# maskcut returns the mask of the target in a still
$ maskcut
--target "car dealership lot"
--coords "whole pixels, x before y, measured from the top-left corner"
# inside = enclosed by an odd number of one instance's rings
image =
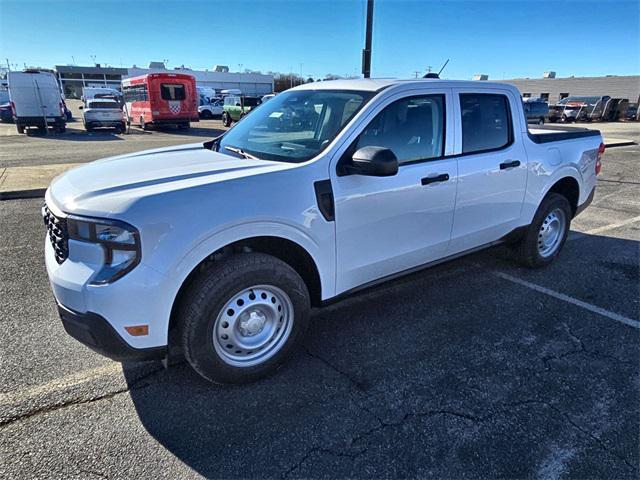
[[[42,260],[43,229],[39,211],[41,199],[0,201],[2,328],[0,343],[3,376],[0,391],[0,477],[131,477],[135,476],[244,478],[349,477],[558,477],[638,477],[637,431],[640,424],[639,330],[640,148],[634,146],[607,150],[594,204],[573,222],[573,233],[558,261],[545,270],[530,271],[515,266],[506,247],[498,247],[366,291],[315,312],[305,348],[274,377],[243,387],[218,387],[205,383],[183,363],[166,371],[157,363],[119,365],[93,353],[66,335],[54,309]],[[217,134],[219,121],[197,123],[188,138],[177,132],[134,133],[122,137],[102,132],[90,141],[58,138],[0,137],[2,167],[34,162],[75,163],[114,154],[209,138]]]

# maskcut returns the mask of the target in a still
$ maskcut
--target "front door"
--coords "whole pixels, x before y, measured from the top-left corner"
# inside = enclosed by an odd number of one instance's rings
[[[527,175],[527,159],[521,136],[523,128],[527,128],[515,102],[521,102],[508,91],[496,89],[477,91],[454,90],[454,103],[460,112],[456,117],[460,120],[461,144],[457,145],[458,161],[458,189],[451,243],[447,254],[454,254],[498,240],[519,225],[526,187]]]
[[[436,260],[444,255],[450,238],[455,200],[457,176],[456,158],[445,158],[453,150],[453,125],[450,119],[451,100],[448,92],[441,91],[409,96],[394,96],[370,115],[372,119],[364,127],[340,161],[344,162],[359,148],[370,146],[389,148],[399,160],[399,171],[395,176],[383,177],[332,174],[335,203],[337,266],[337,294],[378,279]]]

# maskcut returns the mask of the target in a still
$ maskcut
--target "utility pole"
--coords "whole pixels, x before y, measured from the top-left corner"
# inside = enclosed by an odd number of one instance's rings
[[[367,0],[366,28],[365,35],[365,47],[362,52],[362,71],[364,78],[370,78],[371,74],[371,64],[372,42],[372,28],[373,20],[374,0]]]
[[[416,78],[416,80],[421,72],[419,71],[415,71],[413,72],[414,74],[414,78]]]
[[[9,64],[9,60],[10,59],[6,58],[7,66],[7,71],[11,71],[10,62]]]

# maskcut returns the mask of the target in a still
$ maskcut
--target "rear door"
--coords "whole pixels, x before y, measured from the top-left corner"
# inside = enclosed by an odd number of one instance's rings
[[[461,134],[455,149],[458,155],[458,188],[449,254],[454,254],[498,240],[520,224],[521,213],[527,181],[527,159],[521,136],[526,125],[518,107],[519,98],[515,97],[511,91],[498,89],[454,89],[454,100],[457,111],[456,118]]]
[[[62,116],[61,107],[61,94],[56,80],[53,74],[47,73],[33,75],[33,79],[41,102],[47,118],[57,118]]]
[[[30,73],[17,72],[9,74],[9,88],[11,100],[14,103],[17,117],[61,117],[61,112],[60,107],[61,95],[57,82],[53,74],[36,72]]]
[[[353,132],[347,142],[348,148],[341,156],[340,162],[347,160],[357,149],[367,146],[376,146],[390,149],[400,161],[397,175],[386,177],[340,174],[340,167],[331,171],[335,200],[337,267],[337,293],[439,259],[444,255],[450,238],[455,203],[457,172],[457,158],[452,158],[454,130],[450,89],[429,90],[407,93],[398,93],[384,101],[368,115],[361,127]]]
[[[179,118],[189,117],[191,108],[187,109],[187,105],[185,101],[187,97],[187,87],[181,80],[175,79],[163,79],[160,83],[160,106],[159,110],[163,113],[172,117],[181,117]]]

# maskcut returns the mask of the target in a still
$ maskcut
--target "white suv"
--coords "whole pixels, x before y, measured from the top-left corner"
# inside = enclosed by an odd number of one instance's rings
[[[214,382],[245,382],[259,378],[279,366],[301,342],[308,325],[310,307],[392,277],[501,242],[512,243],[524,265],[539,267],[554,261],[565,241],[571,220],[592,200],[604,148],[599,131],[577,130],[534,134],[528,131],[519,92],[512,86],[482,82],[458,82],[427,79],[414,81],[370,80],[331,81],[304,85],[277,95],[220,137],[205,143],[160,149],[104,159],[70,171],[57,178],[48,189],[43,211],[49,234],[45,244],[46,265],[65,329],[75,338],[115,360],[162,358],[179,350],[199,374]]]
[[[115,129],[117,133],[123,133],[126,128],[126,119],[125,114],[120,104],[115,99],[99,98],[86,100],[86,107],[80,106],[79,108],[84,109],[83,118],[85,129],[90,132],[97,128],[101,128],[106,127]]]

